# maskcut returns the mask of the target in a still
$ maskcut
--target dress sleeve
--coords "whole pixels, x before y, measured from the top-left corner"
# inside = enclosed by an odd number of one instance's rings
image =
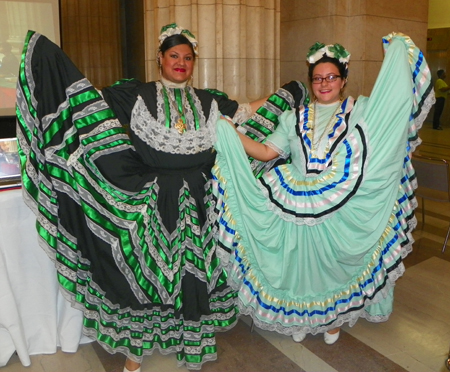
[[[352,115],[352,122],[365,122],[369,127],[370,139],[376,144],[381,141],[397,138],[401,138],[399,131],[403,131],[405,127],[399,120],[407,115],[409,121],[407,127],[407,138],[412,152],[420,143],[418,132],[435,100],[433,88],[431,82],[431,73],[421,50],[417,48],[409,37],[400,33],[392,33],[382,39],[385,52],[385,58],[370,97]],[[389,125],[382,125],[382,131],[379,126],[381,122],[389,122]]]
[[[137,88],[142,84],[139,80],[133,79],[125,79],[117,82],[111,86],[104,88],[101,92],[104,99],[112,109],[123,126],[128,127],[130,122],[131,114],[133,108],[136,102],[137,92]]]
[[[233,117],[238,109],[239,105],[238,101],[232,100],[230,99],[227,94],[221,91],[214,89],[213,89],[207,88],[209,89],[204,89],[211,94],[216,102],[217,102],[220,113],[227,116],[232,117]]]
[[[272,134],[277,128],[280,123],[280,117],[284,112],[291,111],[309,102],[309,95],[308,90],[304,84],[298,81],[292,81],[285,84],[272,94],[271,94],[263,105],[257,109],[256,113],[248,120],[238,127],[239,131],[250,138],[261,143],[265,142],[268,136]],[[283,163],[290,162],[290,158],[285,158],[282,156],[268,162],[259,161],[250,157],[248,159],[254,174],[256,178],[260,178],[264,173],[274,167]]]
[[[430,109],[435,101],[430,71],[423,54],[406,35],[394,33],[382,38],[385,51],[385,58],[370,97],[359,97],[350,116],[350,130],[361,133],[367,145],[367,163],[363,169],[363,181],[357,193],[350,201],[356,205],[365,205],[365,213],[371,216],[371,221],[376,227],[374,236],[378,236],[386,218],[392,216],[392,227],[398,234],[402,246],[411,249],[412,238],[410,233],[417,223],[413,213],[418,204],[413,193],[418,184],[411,161],[412,153],[421,142],[418,133]],[[369,194],[374,203],[370,211],[366,198]]]
[[[281,157],[286,158],[290,155],[290,140],[295,133],[296,117],[296,110],[291,110],[283,113],[279,118],[279,124],[276,129],[272,134],[268,136],[266,141],[266,145],[270,147],[279,153]]]

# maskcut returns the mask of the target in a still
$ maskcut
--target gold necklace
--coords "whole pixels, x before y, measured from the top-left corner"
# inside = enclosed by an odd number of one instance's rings
[[[317,140],[315,140],[316,134],[316,112],[317,114],[316,107],[316,101],[315,101],[313,110],[313,123],[311,127],[312,132],[311,145],[311,153],[315,155],[317,152],[318,147],[322,141],[325,135],[328,135],[331,131],[336,121],[336,116],[339,111],[341,107],[342,101],[339,102],[329,121],[320,136]],[[324,151],[328,153],[329,147],[329,143]]]
[[[179,118],[176,123],[175,122],[174,128],[178,130],[179,134],[183,134],[187,129],[187,126],[183,118],[184,116],[185,110],[183,102],[182,101],[181,108],[181,112],[178,106],[174,100],[166,89],[164,85],[163,84],[163,88],[165,92],[169,99],[170,104],[174,107],[177,112],[179,116]]]

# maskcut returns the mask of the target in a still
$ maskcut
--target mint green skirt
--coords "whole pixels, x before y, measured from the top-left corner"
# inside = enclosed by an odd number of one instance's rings
[[[240,311],[251,316],[258,327],[289,335],[299,332],[317,334],[349,322],[350,327],[361,317],[376,322],[386,321],[393,309],[393,291],[396,280],[405,272],[402,260],[412,249],[413,239],[411,233],[416,224],[414,209],[417,205],[414,195],[416,183],[410,156],[420,142],[418,131],[434,101],[430,72],[422,53],[407,36],[393,33],[383,39],[386,55],[371,97],[349,98],[343,101],[325,153],[318,158],[311,150],[311,129],[308,123],[308,105],[281,115],[279,128],[266,140],[292,161],[275,167],[256,178],[235,130],[225,121],[218,122],[217,159],[213,169],[215,193],[220,214],[218,235],[220,244],[233,252],[228,258],[228,281],[239,294]]]

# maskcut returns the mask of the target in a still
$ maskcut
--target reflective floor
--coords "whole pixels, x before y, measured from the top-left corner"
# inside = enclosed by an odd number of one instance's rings
[[[420,200],[417,216],[419,224],[413,235],[415,239],[414,250],[405,260],[406,271],[403,277],[397,282],[393,314],[387,323],[373,324],[361,319],[353,328],[345,326],[337,343],[331,346],[324,344],[322,335],[309,336],[300,344],[294,343],[291,338],[274,333],[255,330],[251,332],[248,318],[242,318],[239,324],[232,331],[218,335],[219,360],[204,365],[202,371],[220,372],[233,371],[366,371],[412,371],[416,372],[447,371],[445,366],[450,344],[450,246],[443,255],[441,250],[450,219],[450,209],[448,205],[426,201],[426,225],[421,225]],[[42,371],[69,372],[99,371],[118,372],[123,371],[124,357],[120,355],[109,355],[95,343],[80,346],[78,353],[70,354],[61,352],[51,355],[37,355],[32,357],[31,367],[23,367],[17,357],[13,356],[6,367],[1,368],[2,372]],[[421,154],[443,157],[450,160],[450,126],[444,127],[443,131],[434,131],[427,122],[420,133],[423,143],[418,150]],[[177,368],[175,356],[163,356],[157,353],[145,359],[142,368],[142,372],[182,372],[188,369]]]

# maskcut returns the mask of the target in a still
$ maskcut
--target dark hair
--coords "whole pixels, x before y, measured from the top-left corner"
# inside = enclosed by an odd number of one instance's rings
[[[441,69],[437,71],[437,75],[439,79],[440,78],[444,75],[445,71],[442,69]]]
[[[312,81],[312,77],[314,68],[319,64],[324,63],[331,63],[335,65],[338,68],[340,76],[344,79],[347,78],[348,74],[347,64],[341,63],[338,59],[329,57],[325,55],[321,58],[321,59],[314,63],[309,65],[308,74],[309,80]]]
[[[175,46],[184,44],[188,45],[191,49],[193,55],[194,61],[195,59],[195,54],[193,46],[191,43],[184,35],[180,34],[176,34],[166,38],[160,46],[159,51],[163,54],[169,49]]]

